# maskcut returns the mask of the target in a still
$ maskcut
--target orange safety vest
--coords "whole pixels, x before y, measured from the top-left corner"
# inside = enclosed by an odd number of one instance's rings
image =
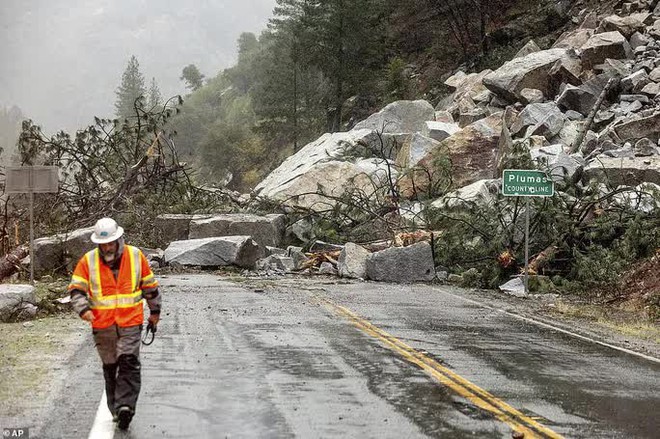
[[[102,261],[99,248],[92,250],[85,254],[78,263],[74,271],[71,282],[68,287],[69,292],[76,289],[86,293],[95,318],[91,326],[96,329],[106,328],[115,324],[121,327],[135,326],[143,323],[143,289],[152,289],[157,288],[158,284],[144,255],[138,248],[125,244],[119,270],[116,280],[110,267]]]

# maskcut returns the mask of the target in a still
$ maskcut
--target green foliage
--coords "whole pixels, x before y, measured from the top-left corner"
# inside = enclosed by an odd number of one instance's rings
[[[655,197],[652,193],[643,194],[629,189],[621,189],[604,194],[596,191],[586,191],[576,197],[561,193],[549,198],[531,198],[530,203],[530,258],[551,247],[557,250],[539,268],[543,273],[553,276],[553,280],[563,289],[578,290],[611,283],[636,260],[650,256],[660,245],[660,220],[656,212],[644,213],[616,200],[622,195]],[[458,273],[475,267],[482,275],[481,286],[495,288],[524,267],[524,223],[525,207],[518,197],[504,197],[497,194],[490,204],[465,202],[461,205],[450,209],[429,209],[430,228],[442,232],[435,245],[436,263]],[[498,256],[507,250],[514,255],[514,263],[506,266],[498,262]],[[657,213],[660,204],[660,197],[646,198],[653,201]],[[595,207],[602,204],[607,208]]]
[[[182,103],[179,97],[171,99],[156,112],[140,109],[128,120],[95,119],[95,124],[78,131],[72,136],[62,131],[50,137],[44,136],[40,127],[29,121],[25,121],[19,140],[19,152],[22,164],[41,165],[57,165],[60,169],[59,193],[37,198],[36,214],[37,236],[90,225],[101,216],[113,216],[126,225],[142,225],[133,230],[142,231],[145,236],[132,236],[133,241],[148,246],[152,228],[146,227],[158,215],[164,213],[188,213],[217,207],[219,199],[194,186],[188,169],[180,162],[171,134],[164,130],[164,126]],[[12,196],[7,210],[15,213],[24,222],[26,213],[25,196]]]
[[[264,152],[261,143],[243,126],[237,125],[227,121],[218,121],[214,126],[202,143],[203,151],[201,170],[207,175],[218,177],[225,175],[232,174],[234,178],[230,187],[242,186],[243,182],[242,178],[244,173],[255,168],[254,160],[260,158]]]
[[[447,193],[447,191],[451,188],[453,183],[452,172],[452,163],[448,154],[444,151],[439,150],[434,152],[432,159],[432,165],[433,173],[429,178],[429,183],[427,191],[420,199],[434,199]]]
[[[462,208],[444,209],[429,209],[430,228],[438,232],[438,236],[435,240],[435,262],[459,274],[472,268],[481,274],[481,282],[470,279],[470,286],[492,287],[497,286],[499,281],[515,273],[516,265],[504,269],[495,262],[498,255],[508,249],[505,229],[512,226],[504,221],[508,219],[495,205],[483,207],[469,204]]]
[[[342,244],[344,242],[342,234],[340,230],[337,230],[337,224],[333,221],[331,221],[326,218],[320,218],[313,222],[312,234],[315,238],[325,242],[332,243]]]
[[[276,139],[273,145],[277,150],[292,144],[294,150],[298,150],[302,144],[323,131],[325,124],[326,112],[324,101],[329,89],[328,81],[318,69],[302,62],[304,54],[301,47],[292,35],[265,33],[261,39],[261,47],[253,59],[252,70],[255,74],[255,79],[251,89],[255,111],[258,118],[257,130],[263,137]]]
[[[461,274],[462,277],[461,286],[465,288],[478,288],[481,284],[481,273],[476,268],[472,267]]]
[[[490,3],[483,0],[419,1],[363,0],[277,0],[274,15],[261,35],[245,33],[238,38],[238,62],[204,83],[196,67],[192,64],[186,67],[182,76],[191,92],[181,113],[170,124],[180,134],[177,140],[183,159],[205,168],[203,175],[206,183],[221,184],[229,172],[234,178],[228,183],[232,188],[247,191],[284,159],[324,133],[347,129],[384,104],[397,99],[433,98],[444,74],[466,59],[475,59],[475,53],[489,53],[486,36],[505,18],[510,6],[520,4],[520,0],[498,0]],[[251,118],[227,121],[234,105],[242,109],[244,96],[249,99]],[[233,151],[268,151],[261,156],[240,160]],[[223,165],[216,173],[203,163],[206,159]],[[245,160],[255,167],[248,169],[244,166]],[[445,190],[442,183],[437,191]]]
[[[259,43],[256,37],[253,33],[243,33],[239,36],[238,43],[238,63],[234,66],[225,70],[223,75],[239,93],[243,95],[248,93],[251,89],[255,81],[256,71],[253,69],[256,55],[259,48]]]
[[[301,22],[307,36],[315,40],[317,44],[305,44],[309,49],[308,58],[311,65],[319,69],[332,85],[332,89],[326,99],[328,110],[328,131],[338,131],[342,125],[342,106],[347,98],[356,94],[367,94],[375,88],[380,71],[386,63],[382,48],[385,32],[380,14],[386,9],[384,3],[377,0],[333,0],[322,2],[303,2],[308,19]]]
[[[190,64],[183,68],[181,77],[179,78],[186,83],[186,87],[192,91],[196,91],[202,87],[204,82],[204,76],[198,69],[194,64]]]
[[[396,100],[406,99],[410,97],[409,90],[410,85],[407,77],[406,64],[404,60],[399,57],[394,57],[387,66],[385,70],[384,93],[389,99]]]
[[[118,118],[128,118],[134,116],[136,112],[136,108],[142,108],[145,104],[144,99],[146,92],[144,75],[140,72],[138,60],[135,56],[131,56],[127,66],[122,76],[121,84],[116,91],[115,113]]]
[[[191,95],[184,105],[181,112],[168,124],[178,134],[177,145],[183,160],[189,160],[200,171],[198,175],[202,182],[219,183],[225,181],[230,188],[243,190],[255,185],[262,179],[266,171],[262,170],[273,159],[267,154],[266,145],[251,128],[257,123],[250,96],[240,92],[231,86],[231,82],[224,76],[219,76],[210,80],[207,85]]]
[[[171,128],[180,134],[178,142],[183,157],[199,166],[206,181],[216,183],[231,175],[230,187],[247,191],[287,156],[318,136],[325,130],[338,131],[342,125],[342,107],[349,96],[376,90],[385,61],[382,46],[384,30],[381,12],[387,2],[371,0],[321,2],[313,0],[279,0],[268,30],[258,38],[253,34],[244,32],[238,39],[238,64],[225,70],[202,86],[195,81],[197,69],[192,65],[185,68],[183,76],[192,92],[181,112],[171,123]]]
[[[576,283],[582,288],[590,288],[602,284],[613,283],[628,265],[630,261],[627,255],[623,255],[616,251],[612,251],[597,244],[594,244],[584,249],[574,248],[573,253],[574,261],[571,272],[568,278]]]

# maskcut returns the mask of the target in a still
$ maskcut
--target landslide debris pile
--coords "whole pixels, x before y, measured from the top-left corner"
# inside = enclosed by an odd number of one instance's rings
[[[657,211],[660,180],[660,5],[656,2],[638,1],[624,4],[615,14],[599,15],[584,9],[574,19],[580,26],[563,34],[545,51],[531,40],[514,57],[497,69],[478,72],[457,71],[444,82],[454,91],[434,106],[425,100],[394,102],[346,132],[327,134],[305,146],[266,177],[256,188],[257,196],[278,202],[289,212],[315,212],[323,224],[332,223],[340,240],[358,242],[393,236],[400,231],[423,229],[441,230],[443,226],[430,220],[429,210],[451,211],[463,207],[501,206],[501,177],[503,168],[541,168],[554,180],[562,211],[583,212],[575,227],[584,228],[603,213],[619,207],[646,214]],[[511,251],[515,266],[522,264],[520,222],[517,207],[500,214],[501,224],[494,224],[482,236],[463,240],[464,251],[452,251],[459,257],[475,249],[491,247],[491,241],[502,235],[501,252]],[[552,240],[566,238],[558,231],[547,230],[545,237],[535,237],[533,255],[550,254]],[[566,247],[551,257],[575,258]],[[436,242],[442,246],[453,237],[439,233]],[[300,229],[318,228],[318,224],[303,224],[295,224]],[[570,273],[570,260],[556,270]],[[587,246],[595,241],[588,237],[576,243]],[[577,244],[564,239],[566,246]],[[465,264],[455,270],[465,270]]]

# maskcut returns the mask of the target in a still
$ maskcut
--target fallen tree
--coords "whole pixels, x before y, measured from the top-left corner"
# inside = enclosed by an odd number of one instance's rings
[[[19,271],[21,262],[29,253],[27,247],[23,246],[19,246],[10,252],[0,259],[0,281]]]
[[[230,210],[227,206],[234,205],[233,197],[225,191],[215,191],[197,187],[192,169],[179,159],[174,139],[175,133],[168,131],[168,119],[177,112],[182,100],[176,96],[158,108],[147,109],[136,102],[134,116],[123,120],[95,118],[93,124],[71,135],[63,131],[49,137],[31,120],[24,120],[18,142],[18,158],[21,165],[53,165],[59,168],[59,190],[53,194],[35,194],[34,219],[36,238],[89,226],[102,216],[114,217],[133,232],[131,238],[134,243],[148,246],[153,239],[153,218],[162,213],[200,213],[219,210]],[[22,254],[18,244],[26,242],[28,226],[28,197],[24,194],[6,196],[1,234],[3,250],[6,255],[6,274],[0,270],[0,277],[7,277],[13,262],[12,254]]]

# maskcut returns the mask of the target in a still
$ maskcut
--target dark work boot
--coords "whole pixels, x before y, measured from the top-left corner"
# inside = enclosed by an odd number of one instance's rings
[[[127,430],[134,414],[133,410],[127,406],[122,406],[117,409],[118,424],[118,428],[121,430]]]

